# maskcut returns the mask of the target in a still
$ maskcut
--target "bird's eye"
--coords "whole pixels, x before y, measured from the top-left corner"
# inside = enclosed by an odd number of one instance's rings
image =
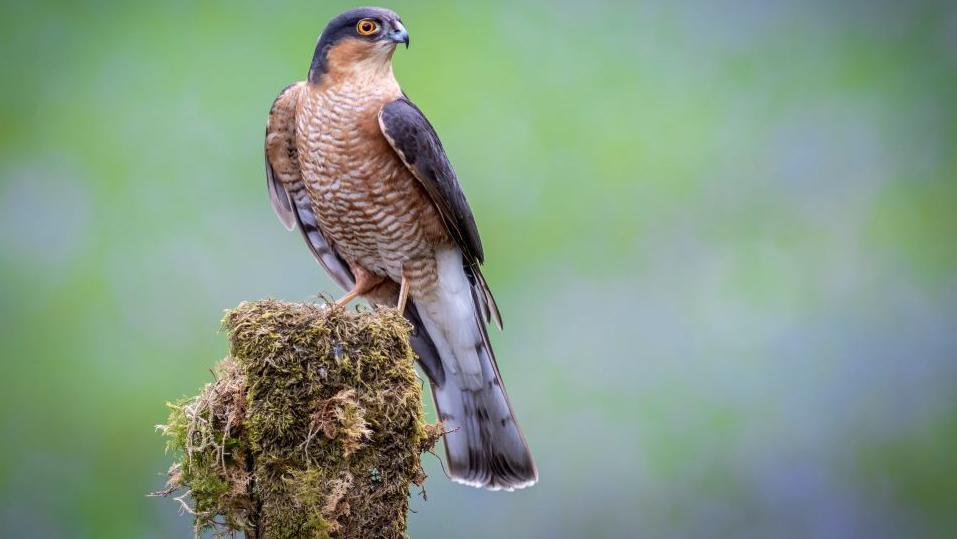
[[[377,32],[379,28],[378,24],[374,20],[370,19],[363,19],[358,22],[356,27],[357,31],[360,35],[366,36],[371,35]]]

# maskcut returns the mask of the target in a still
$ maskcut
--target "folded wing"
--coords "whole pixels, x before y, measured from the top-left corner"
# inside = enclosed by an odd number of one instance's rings
[[[433,127],[421,111],[405,96],[385,105],[379,113],[379,121],[382,132],[401,160],[423,186],[441,215],[448,232],[463,254],[466,272],[473,287],[481,317],[487,322],[493,319],[500,328],[502,324],[499,311],[491,291],[480,270],[480,266],[484,261],[484,253],[474,217],[440,140]]]
[[[305,86],[303,81],[288,86],[281,92],[272,105],[267,122],[265,145],[265,161],[267,188],[274,211],[287,229],[298,228],[314,256],[332,278],[345,290],[352,289],[354,278],[348,266],[335,250],[334,246],[320,230],[313,207],[301,175],[296,142],[296,107],[299,97]]]

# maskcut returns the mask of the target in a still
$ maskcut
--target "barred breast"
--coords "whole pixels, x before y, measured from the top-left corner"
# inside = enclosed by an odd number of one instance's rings
[[[430,294],[435,288],[437,279],[435,253],[436,247],[450,242],[436,209],[422,186],[402,163],[380,131],[377,116],[382,106],[402,94],[397,85],[361,85],[351,82],[342,82],[330,87],[310,86],[301,98],[297,114],[297,143],[303,179],[312,199],[320,227],[346,262],[398,282],[405,276],[409,278],[411,293],[420,297]]]

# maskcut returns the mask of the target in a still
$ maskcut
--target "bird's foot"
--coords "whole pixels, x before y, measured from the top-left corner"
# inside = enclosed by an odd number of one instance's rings
[[[369,292],[383,281],[383,277],[374,274],[358,266],[352,266],[351,269],[355,277],[355,284],[352,290],[334,303],[338,306],[344,306],[357,297],[365,294]]]

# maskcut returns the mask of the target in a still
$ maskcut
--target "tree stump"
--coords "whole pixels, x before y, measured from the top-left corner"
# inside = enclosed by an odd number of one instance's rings
[[[413,368],[414,354],[408,342],[411,325],[393,308],[355,313],[330,305],[302,304],[266,300],[243,303],[228,313],[222,323],[230,338],[230,355],[217,364],[215,381],[206,385],[199,395],[168,404],[171,411],[167,424],[158,426],[168,438],[168,447],[178,458],[171,468],[165,495],[173,495],[194,518],[196,535],[211,529],[220,535],[240,531],[256,539],[296,537],[405,537],[409,486],[422,484],[425,475],[420,464],[420,454],[431,449],[440,434],[440,427],[423,422],[421,382]]]

